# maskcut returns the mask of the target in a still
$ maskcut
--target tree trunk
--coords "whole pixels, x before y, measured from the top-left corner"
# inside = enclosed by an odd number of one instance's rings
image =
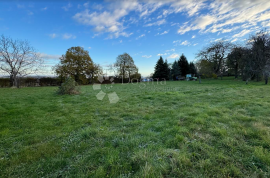
[[[16,87],[19,88],[18,79],[16,75],[17,74],[13,74],[12,79],[12,87]]]
[[[248,79],[246,79],[246,84],[248,84]]]
[[[265,85],[269,84],[268,83],[268,77],[265,77]]]
[[[201,85],[201,76],[199,74],[199,82]]]
[[[13,87],[13,74],[11,74],[10,77],[10,87]]]
[[[236,65],[235,70],[235,79],[239,78],[238,77],[238,65]]]

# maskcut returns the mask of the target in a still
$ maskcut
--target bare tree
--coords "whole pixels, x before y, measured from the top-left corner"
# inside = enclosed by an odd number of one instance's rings
[[[270,56],[270,37],[268,33],[265,31],[263,30],[254,35],[250,37],[248,45],[249,45],[251,50],[252,50],[253,65],[253,70],[257,78],[257,82],[258,81],[260,76],[263,75],[265,76],[265,81],[268,80],[267,69],[268,68],[267,66]]]
[[[123,54],[118,56],[116,62],[114,66],[118,69],[119,73],[119,74],[123,76],[123,78],[126,77],[130,78],[131,75],[137,73],[138,71],[138,69],[134,63],[134,61],[131,56],[127,53],[125,53]]]
[[[11,83],[11,86],[18,87],[19,87],[18,78],[19,77],[23,77],[27,75],[33,74],[35,73],[42,67],[43,61],[36,52],[34,48],[27,42],[29,41],[14,40],[9,37],[5,37],[3,34],[0,38],[0,70],[4,71],[5,73],[9,74]]]
[[[199,58],[199,60],[205,60],[209,62],[210,62],[211,66],[210,69],[211,67],[212,72],[218,75],[221,75],[222,78],[223,74],[223,73],[225,69],[225,60],[232,46],[233,45],[229,42],[222,40],[220,41],[219,41],[212,43],[204,49],[200,51],[197,55],[197,58]]]

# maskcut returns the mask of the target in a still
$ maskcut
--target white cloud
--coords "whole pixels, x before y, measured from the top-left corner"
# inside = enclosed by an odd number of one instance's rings
[[[141,57],[147,58],[151,58],[153,56],[151,55],[144,55]]]
[[[145,34],[143,34],[139,36],[135,39],[137,39],[141,38],[145,36]]]
[[[72,4],[70,3],[66,4],[68,5],[61,7],[66,11],[68,11],[72,6]]]
[[[236,38],[231,41],[232,42],[234,42],[238,40],[237,38]]]
[[[51,38],[55,38],[57,36],[54,32],[53,34],[49,34],[49,35]]]
[[[47,10],[47,7],[45,7],[40,9],[43,11]]]
[[[237,34],[233,35],[232,39],[233,38],[237,38],[242,37],[247,34],[251,32],[251,30],[247,30],[245,29],[243,30]]]
[[[223,38],[219,38],[214,40],[215,42],[223,40],[221,39]]]
[[[214,16],[208,15],[202,15],[200,16],[199,16],[193,21],[191,25],[187,25],[189,24],[187,23],[181,27],[180,28],[178,31],[179,34],[183,34],[189,31],[194,30],[203,30],[208,26],[217,20],[216,19]]]
[[[67,33],[63,34],[62,38],[65,39],[75,39],[76,37],[77,36],[70,34]]]
[[[192,39],[196,37],[196,35],[194,35],[193,34]]]
[[[176,50],[174,49],[169,49],[171,50],[166,50],[166,52],[168,52],[172,51],[172,52]]]
[[[122,43],[122,40],[120,40],[119,43]]]
[[[182,41],[180,40],[177,40],[173,41],[173,43],[180,43]]]
[[[52,55],[44,53],[37,53],[41,58],[49,60],[49,59],[58,60],[60,60],[58,59],[62,56],[60,55]]]
[[[17,8],[24,8],[26,6],[19,4],[17,4]]]
[[[269,27],[270,25],[270,21],[265,21],[260,24],[264,27]]]
[[[180,44],[185,46],[190,45],[190,41],[189,43],[187,40],[184,41]]]
[[[179,54],[173,53],[175,54],[172,54],[167,58],[172,59],[179,58],[180,57]]]
[[[82,5],[86,8],[88,8],[89,4],[89,2],[87,2]]]
[[[98,10],[102,10],[104,7],[100,4],[95,4],[97,5],[93,5],[92,8]]]
[[[94,26],[94,30],[99,33],[105,33],[103,32],[110,33],[110,34],[108,38],[118,38],[119,36],[123,36],[127,37],[131,35],[132,33],[123,32],[126,27],[124,27],[123,23],[124,22],[120,20],[130,12],[130,11],[135,10],[140,6],[137,1],[118,1],[111,5],[113,10],[109,11],[105,10],[101,12],[91,11],[91,12],[87,9],[74,15],[73,18],[75,20],[79,23],[86,25]]]
[[[140,18],[141,17],[148,15],[148,10],[146,9],[145,11],[140,14]]]
[[[30,11],[28,11],[28,15],[33,15],[34,13]]]
[[[158,53],[160,54],[157,54],[157,56],[165,56],[170,54],[171,53],[166,53],[162,54]]]
[[[146,0],[123,1],[109,1],[105,4],[109,6],[103,6],[95,4],[90,7],[86,2],[88,8],[74,15],[73,18],[78,22],[85,25],[93,26],[93,28],[98,34],[105,33],[110,33],[109,38],[116,38],[120,36],[129,36],[130,32],[125,32],[131,26],[128,24],[138,23],[141,19],[145,23],[144,27],[159,26],[166,23],[166,17],[172,14],[181,13],[187,15],[189,19],[187,22],[181,24],[173,22],[170,22],[171,26],[175,25],[180,26],[178,30],[178,34],[184,34],[187,32],[197,30],[201,33],[227,33],[232,32],[238,28],[245,29],[258,27],[259,24],[266,26],[270,26],[270,10],[270,2],[267,0],[220,0],[216,1],[198,0],[168,0],[164,1]],[[135,12],[132,16],[133,20],[128,20],[126,16],[130,14],[133,10]],[[160,12],[154,17],[153,12],[162,7],[165,9],[160,9]],[[67,11],[71,5],[71,3],[64,7]],[[154,18],[158,21],[153,22]]]
[[[88,47],[88,49],[91,49],[91,47]]]
[[[158,19],[162,18],[162,15],[160,15],[156,18]]]
[[[226,33],[231,32],[239,28],[243,30],[247,28],[260,28],[258,23],[270,20],[270,1],[266,0],[240,0],[236,1],[232,0],[220,0],[218,1],[214,1],[210,2],[207,6],[203,5],[199,8],[205,8],[208,12],[208,14],[195,17],[184,24],[179,28],[178,33],[183,34],[187,32],[195,30],[199,30],[201,33],[205,33],[209,32],[214,33],[219,32]],[[235,26],[232,28],[227,28],[232,26],[233,25]]]
[[[167,32],[169,31],[164,31],[164,32],[159,35],[162,35],[169,33]]]
[[[157,21],[153,23],[149,23],[145,25],[146,27],[153,26],[159,26],[167,22],[165,21],[167,20],[163,19],[158,21]]]

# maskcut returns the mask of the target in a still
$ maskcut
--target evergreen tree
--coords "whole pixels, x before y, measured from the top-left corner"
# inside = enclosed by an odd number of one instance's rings
[[[178,65],[179,65],[182,76],[187,76],[185,75],[190,73],[189,67],[189,64],[186,57],[185,58],[184,54],[182,54],[179,59],[178,61]]]
[[[177,61],[174,61],[173,65],[172,66],[171,73],[173,80],[176,80],[176,76],[177,77],[181,75],[181,72],[178,64]]]
[[[163,77],[161,78],[166,78],[164,79],[169,80],[170,70],[169,65],[166,59],[164,65],[164,71],[163,69],[164,73],[163,71]]]
[[[190,62],[189,67],[189,72],[194,75],[197,76],[197,70],[193,62]]]
[[[160,55],[160,58],[157,62],[155,68],[154,75],[153,73],[153,78],[158,78],[160,81],[162,77],[163,79],[164,77],[164,61],[162,57]]]

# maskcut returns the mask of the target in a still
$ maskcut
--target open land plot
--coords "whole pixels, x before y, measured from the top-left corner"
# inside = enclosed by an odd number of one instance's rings
[[[96,98],[97,90],[93,90],[92,86],[81,86],[81,95],[67,95],[61,96],[55,94],[56,87],[36,87],[16,89],[5,88],[0,90],[0,177],[259,177],[270,177],[270,87],[258,82],[253,82],[247,85],[240,81],[228,79],[223,80],[203,80],[202,84],[193,81],[167,82],[163,85],[155,83],[134,84],[115,84],[111,87],[102,85],[102,89],[105,93],[116,92],[120,99],[116,104],[110,104],[107,94],[101,101]]]

